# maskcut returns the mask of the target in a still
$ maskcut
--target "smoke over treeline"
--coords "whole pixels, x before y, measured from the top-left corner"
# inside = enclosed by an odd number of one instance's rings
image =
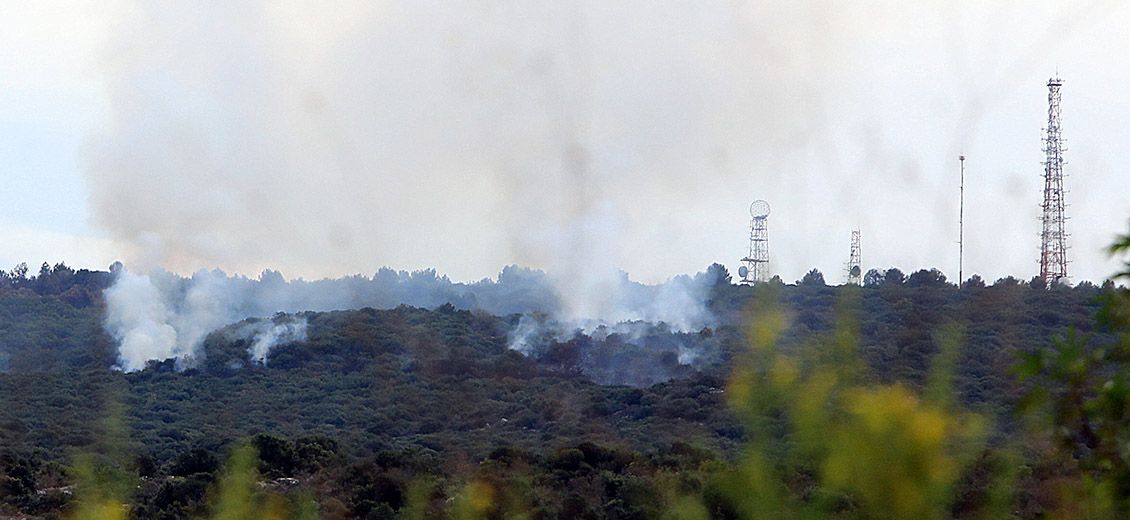
[[[798,244],[774,250],[783,267],[818,264],[807,228],[823,239],[842,217],[824,210],[836,201],[809,176],[780,171],[836,171],[834,131],[857,137],[860,129],[828,118],[824,88],[858,76],[853,66],[845,79],[824,68],[839,61],[823,56],[829,26],[809,24],[811,13],[802,6],[709,1],[687,9],[648,2],[528,2],[500,5],[411,2],[344,2],[329,10],[318,3],[154,4],[125,0],[99,71],[106,86],[109,122],[90,138],[84,158],[93,221],[124,249],[130,264],[188,272],[217,266],[231,272],[256,273],[268,267],[308,277],[335,276],[379,265],[434,266],[459,279],[474,280],[510,263],[533,266],[570,280],[559,288],[566,311],[579,315],[608,312],[592,295],[617,282],[619,268],[653,283],[717,260],[741,258],[746,208],[751,198],[804,200],[780,211],[801,223],[775,240]],[[837,20],[857,10],[825,6],[820,11]]]
[[[564,308],[557,286],[545,272],[509,265],[496,278],[470,283],[456,283],[430,269],[408,272],[382,268],[370,277],[361,275],[312,281],[299,279],[287,281],[278,271],[265,271],[257,278],[227,274],[219,270],[199,271],[187,277],[159,270],[144,274],[116,268],[113,285],[106,290],[106,328],[119,344],[119,368],[128,371],[143,369],[148,361],[175,359],[180,367],[194,366],[201,354],[199,348],[207,335],[225,325],[253,317],[268,317],[281,313],[354,309],[363,307],[390,308],[402,305],[431,308],[449,303],[459,309],[478,310],[497,315],[540,315],[541,327],[552,327],[562,339],[575,330],[594,331],[603,326],[629,321],[663,323],[667,329],[680,332],[696,331],[714,322],[706,304],[711,288],[724,274],[720,265],[693,276],[678,276],[656,286],[634,282],[623,272],[614,284],[602,287],[602,313],[579,315]],[[305,327],[300,318],[269,322],[244,331],[252,343],[248,356],[254,361],[265,362],[272,346],[278,342],[304,339]],[[513,347],[528,353],[535,321],[522,320],[515,336],[524,342]]]

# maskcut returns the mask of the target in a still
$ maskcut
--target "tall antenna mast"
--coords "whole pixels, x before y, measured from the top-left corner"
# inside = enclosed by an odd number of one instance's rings
[[[860,242],[861,232],[857,229],[852,231],[851,236],[851,246],[849,260],[847,267],[847,284],[862,285],[861,247]]]
[[[1043,152],[1045,152],[1044,171],[1045,186],[1042,207],[1042,223],[1040,269],[1040,276],[1049,287],[1054,283],[1067,281],[1067,234],[1065,228],[1066,219],[1063,180],[1063,153],[1066,149],[1062,138],[1060,98],[1060,88],[1064,82],[1057,75],[1048,81],[1048,124],[1045,131]]]
[[[959,225],[959,269],[958,288],[960,288],[964,280],[963,273],[963,211],[964,203],[964,167],[965,155],[959,155],[960,167],[960,182]]]
[[[770,213],[770,206],[765,200],[755,200],[750,207],[751,216],[749,254],[740,260],[744,263],[739,269],[739,275],[743,284],[750,284],[768,281],[769,263],[769,250],[767,224],[767,218]]]

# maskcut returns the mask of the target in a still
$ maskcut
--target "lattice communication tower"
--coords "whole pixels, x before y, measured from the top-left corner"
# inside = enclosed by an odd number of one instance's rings
[[[1063,169],[1064,164],[1063,153],[1066,149],[1062,136],[1060,103],[1061,99],[1060,89],[1063,83],[1058,75],[1048,80],[1048,124],[1044,134],[1044,175],[1045,183],[1042,207],[1042,221],[1040,271],[1040,276],[1049,287],[1056,282],[1066,283],[1068,278],[1067,265],[1067,241],[1064,190],[1063,181],[1064,176]]]
[[[851,234],[851,246],[849,260],[846,269],[847,283],[851,285],[862,285],[861,245],[860,244],[861,234],[859,230],[853,230]]]
[[[770,213],[770,206],[765,200],[755,200],[750,207],[750,213],[751,217],[749,253],[746,257],[741,259],[742,265],[739,269],[739,275],[741,279],[741,283],[750,284],[769,281],[769,250],[767,220]]]

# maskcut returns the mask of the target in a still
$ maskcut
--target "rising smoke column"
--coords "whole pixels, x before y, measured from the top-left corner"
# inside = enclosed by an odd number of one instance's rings
[[[730,256],[731,243],[742,234],[742,218],[718,217],[717,207],[744,208],[753,184],[766,193],[799,185],[744,166],[752,142],[772,157],[807,144],[803,137],[821,128],[808,107],[820,106],[789,85],[797,70],[775,78],[750,6],[709,0],[688,11],[641,2],[527,2],[498,6],[459,4],[438,9],[416,2],[346,3],[329,10],[317,4],[265,3],[159,4],[122,0],[125,7],[97,71],[108,95],[108,124],[90,138],[83,159],[93,219],[113,239],[136,249],[127,258],[133,266],[145,258],[182,274],[216,266],[229,272],[256,273],[268,268],[313,278],[368,271],[378,265],[433,266],[459,279],[474,281],[511,262],[543,269],[556,278],[570,315],[600,315],[621,268],[653,283]]]
[[[274,346],[279,344],[305,340],[307,336],[307,321],[303,318],[287,318],[259,322],[243,333],[251,337],[253,343],[248,349],[250,360],[255,363],[265,366],[267,365],[269,353]]]
[[[229,278],[220,271],[199,271],[186,280],[161,270],[141,275],[122,268],[116,269],[114,283],[105,291],[106,305],[105,329],[119,342],[119,368],[125,371],[141,370],[150,361],[176,360],[178,369],[194,366],[202,357],[199,349],[205,337],[212,331],[237,319],[244,311],[246,302],[239,278]]]
[[[115,282],[105,293],[107,308],[105,327],[119,343],[118,367],[126,371],[142,370],[148,360],[163,360],[171,358],[185,359],[192,353],[179,347],[177,331],[170,323],[172,315],[165,303],[165,298],[149,277],[122,270],[117,273]]]

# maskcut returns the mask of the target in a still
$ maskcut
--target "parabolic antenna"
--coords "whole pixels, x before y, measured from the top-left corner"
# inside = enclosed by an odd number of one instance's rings
[[[770,212],[770,205],[764,200],[755,200],[750,207],[750,213],[753,218],[765,218],[769,216]]]
[[[738,270],[738,274],[742,279],[746,278],[749,273],[748,267],[744,266],[740,266]]]
[[[861,275],[861,270],[860,266],[856,265],[851,267],[850,271],[850,275],[853,277],[857,277]]]

